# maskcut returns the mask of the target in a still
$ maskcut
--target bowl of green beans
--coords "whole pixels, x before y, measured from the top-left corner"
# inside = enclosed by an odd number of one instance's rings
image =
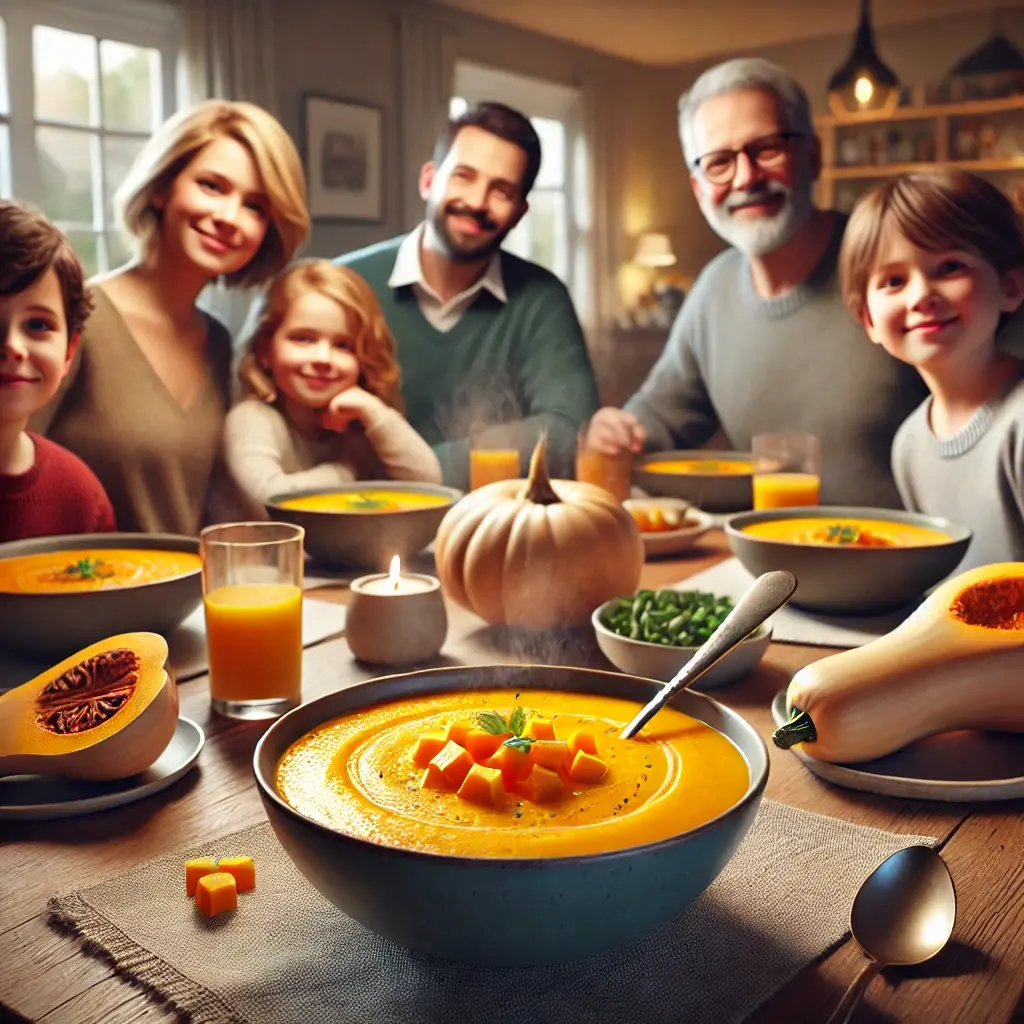
[[[694,590],[642,589],[633,594],[614,598],[594,610],[592,620],[599,648],[608,660],[621,672],[669,682],[718,627],[734,607],[732,597]],[[772,627],[770,619],[735,647],[695,682],[694,689],[708,689],[726,685],[749,673],[757,666],[771,640]]]

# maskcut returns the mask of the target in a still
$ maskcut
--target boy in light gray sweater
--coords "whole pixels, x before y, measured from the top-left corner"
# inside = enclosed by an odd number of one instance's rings
[[[903,503],[909,510],[947,518],[973,529],[973,540],[958,570],[999,562],[1024,560],[1024,363],[995,347],[996,328],[1024,301],[1024,230],[1013,204],[995,185],[961,170],[941,170],[893,177],[863,198],[851,215],[839,257],[845,303],[873,341],[897,359],[915,367],[932,393],[898,429],[892,448],[893,472]]]

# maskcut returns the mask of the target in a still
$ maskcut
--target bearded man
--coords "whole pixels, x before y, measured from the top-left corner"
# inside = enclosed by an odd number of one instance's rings
[[[335,259],[363,276],[374,289],[396,342],[407,418],[438,455],[446,484],[467,487],[470,432],[491,446],[517,448],[523,465],[542,431],[547,431],[553,473],[571,476],[578,429],[598,406],[596,382],[580,324],[565,285],[550,271],[501,249],[502,242],[528,211],[527,198],[541,166],[541,142],[529,119],[498,102],[469,106],[438,139],[433,158],[420,169],[419,190],[426,204],[426,218],[413,232]]]
[[[624,409],[602,408],[592,420],[587,440],[605,452],[697,448],[720,428],[734,450],[749,450],[755,433],[802,432],[819,436],[822,450],[821,503],[899,508],[900,501],[890,467],[890,449],[895,430],[928,393],[914,368],[885,356],[846,311],[838,288],[837,263],[846,217],[814,207],[810,193],[822,166],[807,94],[785,70],[762,59],[740,59],[720,64],[703,73],[680,101],[680,134],[694,194],[709,225],[732,246],[705,267],[686,299],[660,359]]]

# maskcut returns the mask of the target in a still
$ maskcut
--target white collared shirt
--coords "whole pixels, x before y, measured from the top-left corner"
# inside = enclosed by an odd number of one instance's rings
[[[421,311],[430,324],[438,331],[444,333],[452,329],[477,296],[481,289],[486,289],[502,303],[507,303],[507,296],[502,277],[500,252],[496,251],[492,256],[485,273],[472,285],[444,303],[423,277],[420,259],[420,246],[426,224],[422,223],[400,243],[388,285],[393,288],[411,285]]]

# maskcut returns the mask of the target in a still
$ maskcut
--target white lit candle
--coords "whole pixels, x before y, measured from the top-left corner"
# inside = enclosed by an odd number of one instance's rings
[[[437,588],[438,582],[435,578],[418,574],[402,573],[399,555],[395,555],[392,559],[389,573],[365,577],[358,580],[358,589],[365,593],[383,595],[403,595],[425,593]]]

